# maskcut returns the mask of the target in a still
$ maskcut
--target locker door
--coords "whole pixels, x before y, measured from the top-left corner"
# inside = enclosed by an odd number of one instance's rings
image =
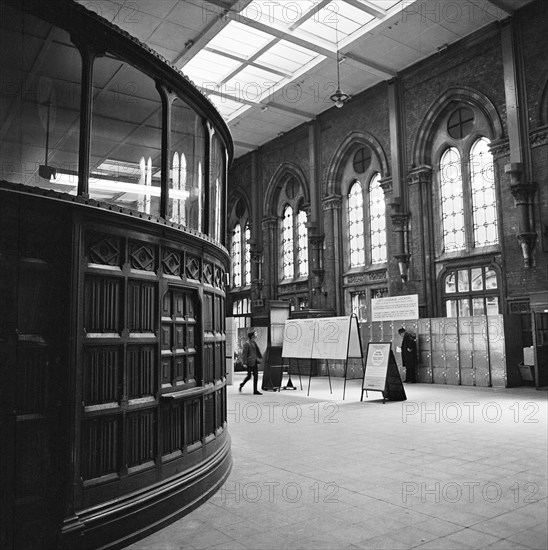
[[[475,386],[475,378],[474,363],[473,359],[474,355],[473,348],[474,337],[472,327],[472,318],[468,317],[459,319],[459,352],[460,370],[461,384],[467,386]]]
[[[534,313],[535,359],[535,373],[536,387],[548,387],[548,313],[542,312]]]

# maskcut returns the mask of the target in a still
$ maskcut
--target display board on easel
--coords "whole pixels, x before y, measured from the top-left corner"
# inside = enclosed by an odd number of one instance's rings
[[[343,400],[345,393],[346,385],[347,359],[352,358],[358,358],[363,360],[363,355],[357,317],[353,316],[304,319],[290,319],[285,322],[283,337],[282,357],[300,359],[345,360],[345,368]],[[328,363],[327,370],[331,389],[331,383]],[[309,390],[310,388],[310,375],[309,377]]]
[[[402,401],[406,400],[406,395],[394,355],[393,354],[390,342],[370,342],[367,349],[365,369],[362,384],[361,401],[363,401],[363,393],[369,391],[380,391],[383,395],[383,404],[386,399],[394,401]]]

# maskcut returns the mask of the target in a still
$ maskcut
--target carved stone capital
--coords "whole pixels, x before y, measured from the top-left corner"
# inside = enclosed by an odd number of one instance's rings
[[[261,224],[264,231],[267,231],[276,228],[278,223],[278,218],[277,218],[273,216],[269,216],[271,217],[266,217],[262,219]]]
[[[537,233],[521,233],[517,235],[518,241],[521,247],[524,260],[524,266],[527,268],[534,266],[534,250],[536,245],[537,237]]]
[[[494,159],[502,158],[510,155],[510,146],[508,138],[503,138],[501,139],[492,141],[489,146],[490,151]]]
[[[342,206],[342,197],[339,195],[332,195],[323,199],[323,211],[336,210],[341,210]]]
[[[408,174],[407,179],[408,185],[422,184],[426,185],[430,185],[432,181],[432,167],[428,165],[424,165],[413,168]]]
[[[409,213],[401,212],[395,212],[390,215],[391,219],[395,229],[396,230],[404,231],[407,227],[408,222],[410,217]]]
[[[380,178],[379,184],[382,189],[383,189],[384,195],[386,195],[392,193],[393,187],[393,181],[391,176],[387,176],[381,179]]]
[[[548,143],[548,127],[544,127],[536,131],[530,135],[530,145],[532,148],[540,146],[547,145]]]

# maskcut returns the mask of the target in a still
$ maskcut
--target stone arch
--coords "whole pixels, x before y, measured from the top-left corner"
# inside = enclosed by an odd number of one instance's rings
[[[230,195],[230,197],[228,197],[227,204],[228,223],[229,227],[238,219],[238,217],[235,212],[238,204],[243,201],[245,205],[249,220],[251,222],[251,217],[252,207],[251,203],[250,196],[240,189],[235,189]]]
[[[353,131],[344,139],[335,152],[331,160],[328,171],[325,192],[325,196],[337,195],[341,195],[341,178],[339,177],[350,156],[359,145],[367,146],[371,149],[372,153],[376,155],[381,167],[381,177],[385,177],[389,175],[389,168],[387,158],[383,148],[379,141],[370,133],[363,131]]]
[[[431,153],[431,146],[439,119],[453,106],[460,104],[466,104],[478,110],[485,116],[491,131],[491,140],[497,140],[503,138],[503,128],[501,119],[493,103],[482,93],[470,87],[460,87],[458,88],[450,88],[440,95],[431,105],[419,128],[416,138],[412,156],[412,167],[415,167],[432,164]]]
[[[277,209],[279,196],[288,178],[292,176],[299,182],[302,190],[305,205],[310,203],[310,195],[308,182],[302,169],[296,164],[289,162],[283,162],[277,169],[272,176],[268,184],[264,199],[263,210],[265,216],[277,216]]]

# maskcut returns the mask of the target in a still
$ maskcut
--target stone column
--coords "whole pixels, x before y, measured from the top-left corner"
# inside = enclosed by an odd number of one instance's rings
[[[335,311],[337,315],[342,314],[341,286],[342,280],[341,249],[342,242],[340,232],[342,199],[340,195],[332,195],[324,199],[323,204],[324,217],[325,249],[324,255],[325,269],[324,289],[328,292],[327,302]]]
[[[421,276],[423,280],[423,286],[425,305],[425,310],[427,317],[435,317],[437,314],[437,303],[435,263],[435,243],[433,227],[432,180],[432,168],[426,164],[412,169],[407,176],[407,182],[409,187],[416,185],[418,186],[418,198],[417,227],[418,232],[417,239],[422,252]]]
[[[262,289],[265,302],[265,307],[268,300],[277,299],[277,295],[276,288],[278,276],[278,258],[277,253],[278,249],[277,242],[277,231],[278,219],[273,216],[262,218],[262,231],[264,267],[262,275],[264,284]]]
[[[535,263],[534,252],[537,239],[537,234],[534,230],[534,197],[536,190],[536,183],[524,181],[524,172],[522,163],[510,163],[505,166],[505,173],[509,175],[510,179],[510,192],[514,198],[517,211],[518,229],[517,238],[522,250],[523,259],[525,268],[534,267]]]

